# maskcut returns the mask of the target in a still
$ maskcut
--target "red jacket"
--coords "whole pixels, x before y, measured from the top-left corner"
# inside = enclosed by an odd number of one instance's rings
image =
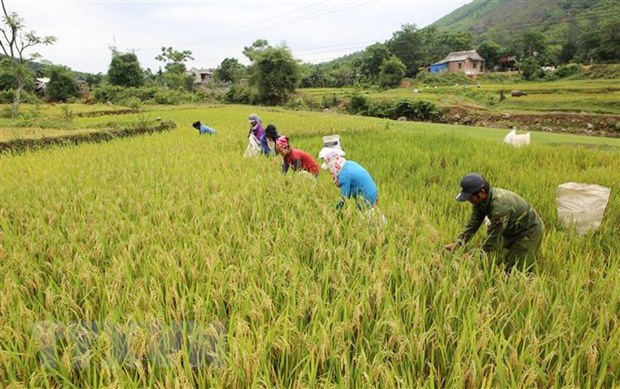
[[[290,153],[285,157],[283,159],[282,169],[283,173],[286,173],[290,167],[295,171],[302,169],[311,173],[314,175],[319,175],[319,167],[316,161],[307,153],[301,150],[297,149],[291,148]]]

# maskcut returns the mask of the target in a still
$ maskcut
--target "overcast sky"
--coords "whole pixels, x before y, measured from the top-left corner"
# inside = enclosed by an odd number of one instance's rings
[[[289,1],[219,1],[203,0],[181,1],[131,0],[4,0],[9,12],[15,11],[23,18],[29,30],[34,30],[40,35],[55,35],[58,40],[53,46],[37,47],[35,51],[51,62],[66,65],[77,71],[106,73],[110,62],[110,47],[115,46],[121,52],[134,51],[143,67],[156,71],[162,64],[153,58],[161,52],[161,46],[171,46],[178,50],[191,50],[195,59],[188,66],[216,68],[225,57],[234,57],[247,64],[247,59],[242,55],[243,48],[258,39],[267,39],[273,46],[285,42],[295,58],[312,63],[324,62],[360,50],[369,45],[386,40],[405,23],[412,23],[422,28],[472,0],[420,0],[398,1],[371,0]]]

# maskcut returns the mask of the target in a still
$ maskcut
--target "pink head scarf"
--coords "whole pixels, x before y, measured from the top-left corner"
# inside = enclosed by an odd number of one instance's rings
[[[288,137],[284,136],[281,136],[277,138],[275,144],[277,149],[280,150],[289,147],[289,142]]]
[[[329,151],[324,157],[324,163],[330,171],[335,184],[338,185],[338,176],[344,165],[347,160],[341,156],[339,152],[335,151]]]

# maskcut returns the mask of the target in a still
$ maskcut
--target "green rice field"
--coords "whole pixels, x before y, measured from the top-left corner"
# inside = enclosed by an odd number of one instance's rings
[[[531,146],[514,148],[501,142],[507,130],[396,121],[365,117],[246,106],[189,106],[172,108],[148,107],[140,114],[73,118],[67,131],[93,127],[100,123],[158,118],[176,121],[177,129],[163,133],[0,156],[0,386],[13,388],[152,387],[297,387],[506,388],[619,388],[620,382],[620,139],[533,132]],[[470,172],[483,173],[491,184],[520,194],[538,210],[547,227],[540,254],[533,272],[505,274],[494,257],[477,251],[487,232],[481,230],[469,245],[451,254],[441,250],[455,238],[469,216],[470,205],[454,201],[461,177]],[[291,139],[291,145],[317,156],[324,135],[339,134],[347,157],[368,169],[379,189],[379,206],[389,222],[383,228],[363,218],[352,203],[336,212],[339,193],[328,172],[322,170],[317,179],[280,171],[281,157],[244,158],[249,113],[256,113]],[[557,185],[571,181],[610,186],[611,195],[600,230],[582,236],[559,225],[555,199]],[[218,131],[214,136],[199,136],[190,124],[198,119]],[[45,114],[60,121],[59,106]],[[74,113],[89,108],[75,106]]]

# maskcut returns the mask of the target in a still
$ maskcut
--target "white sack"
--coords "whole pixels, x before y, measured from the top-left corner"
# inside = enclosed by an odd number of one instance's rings
[[[574,226],[579,234],[582,235],[593,229],[598,229],[602,221],[605,209],[612,189],[598,185],[569,182],[558,186],[556,198],[558,215],[559,220],[563,227],[567,228]]]
[[[530,134],[529,132],[525,134],[519,135],[516,134],[516,129],[512,129],[506,136],[505,135],[504,142],[512,145],[516,147],[527,144],[530,144]]]
[[[260,155],[261,151],[261,148],[260,143],[257,138],[253,135],[250,135],[249,138],[248,145],[245,151],[244,156],[245,157],[251,157]]]

